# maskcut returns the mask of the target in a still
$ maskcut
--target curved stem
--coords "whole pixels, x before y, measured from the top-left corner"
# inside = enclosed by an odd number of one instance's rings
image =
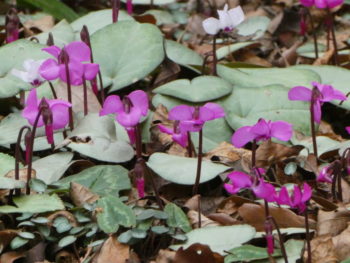
[[[187,136],[188,140],[187,145],[187,149],[188,157],[192,157],[192,145],[191,136],[190,132],[187,132]]]
[[[215,35],[214,34],[213,41],[213,63],[212,74],[213,76],[217,76],[217,62],[216,47],[216,40],[217,36]]]
[[[55,100],[56,98],[57,100],[57,95],[55,91],[54,87],[51,81],[48,81],[52,94]]]

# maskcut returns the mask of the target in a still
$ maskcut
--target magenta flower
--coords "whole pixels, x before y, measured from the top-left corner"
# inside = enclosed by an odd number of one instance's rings
[[[271,139],[273,137],[279,140],[283,141],[287,141],[291,138],[293,130],[292,129],[292,125],[287,122],[283,121],[278,121],[274,122],[270,121],[267,121],[263,119],[259,119],[259,120],[255,125],[251,126],[244,126],[236,130],[236,131],[233,135],[231,140],[234,146],[238,148],[242,147],[252,140],[258,141]]]
[[[133,7],[132,0],[127,0],[126,4],[127,8],[127,12],[130,16],[133,12]]]
[[[29,94],[26,103],[26,105],[22,112],[22,116],[27,119],[30,124],[34,125],[38,114],[41,109],[41,115],[38,120],[37,127],[41,127],[45,125],[45,130],[48,142],[48,143],[53,144],[53,131],[56,130],[63,129],[67,124],[69,120],[69,115],[68,110],[71,106],[71,104],[63,100],[56,99],[48,100],[44,98],[40,101],[38,101],[36,89],[32,89]]]
[[[276,198],[277,203],[280,204],[287,205],[293,208],[297,208],[298,209],[300,213],[304,212],[306,208],[306,202],[309,201],[312,195],[312,190],[310,186],[306,183],[304,183],[303,187],[303,191],[297,186],[295,184],[293,191],[294,192],[290,195],[286,187],[282,187],[277,197]]]
[[[342,4],[343,4],[344,0],[300,0],[300,2],[303,6],[308,7],[310,7],[314,5],[318,8],[322,9],[327,8],[333,8]]]
[[[227,175],[230,180],[232,184],[224,184],[224,189],[231,194],[235,194],[244,188],[248,188],[252,190],[255,195],[259,198],[266,200],[268,202],[274,202],[275,200],[276,192],[274,186],[269,183],[266,183],[262,177],[259,178],[257,177],[254,179],[249,175],[239,171],[234,171]]]
[[[331,178],[332,172],[332,168],[331,170],[330,166],[326,166],[324,167],[323,167],[321,171],[317,177],[317,181],[320,182],[332,183],[332,176]]]
[[[170,110],[169,115],[169,120],[176,120],[180,121],[180,126],[183,131],[197,132],[201,130],[206,121],[212,120],[224,117],[225,115],[224,109],[219,105],[215,103],[207,103],[203,106],[199,107],[195,107],[183,105],[176,106]]]
[[[99,65],[94,63],[82,63],[85,62],[90,62],[91,54],[90,48],[82,41],[75,41],[65,46],[62,50],[56,46],[50,46],[46,48],[43,48],[43,50],[55,57],[58,60],[52,59],[47,59],[40,67],[39,71],[42,77],[48,80],[54,80],[58,78],[67,83],[67,80],[65,62],[66,58],[68,61],[68,65],[69,71],[70,81],[72,85],[81,85],[84,80],[93,80],[96,76],[99,70]]]
[[[314,118],[317,123],[320,123],[321,119],[321,107],[324,102],[329,102],[333,100],[340,100],[342,101],[348,98],[340,91],[335,89],[330,85],[323,84],[316,82],[312,82],[312,84],[316,89],[314,93],[314,98],[312,98],[313,94],[313,91],[306,87],[302,86],[298,86],[294,87],[288,92],[288,96],[289,100],[309,101],[312,102],[313,100],[313,108]]]
[[[173,129],[167,128],[166,126],[159,124],[158,126],[160,131],[167,134],[171,135],[173,140],[174,141],[183,147],[186,147],[188,143],[188,136],[187,132],[182,129],[181,128],[179,124],[181,123],[179,121],[175,121]]]
[[[100,116],[111,114],[116,114],[116,121],[124,127],[125,127],[128,133],[130,141],[132,145],[135,141],[135,133],[134,128],[140,121],[142,116],[147,116],[149,106],[147,94],[141,90],[137,90],[132,92],[121,100],[119,96],[113,95],[108,96],[104,103],[102,110],[100,112]]]

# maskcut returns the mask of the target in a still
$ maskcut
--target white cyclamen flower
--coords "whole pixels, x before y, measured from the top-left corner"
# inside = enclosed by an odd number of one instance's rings
[[[39,73],[39,69],[44,60],[38,60],[28,59],[23,62],[23,67],[26,71],[22,71],[17,69],[12,69],[11,72],[13,75],[34,86],[39,86],[43,81],[44,83],[45,79],[43,79]]]
[[[243,22],[244,18],[244,14],[242,8],[239,6],[235,8],[228,10],[228,6],[226,3],[223,10],[219,10],[217,11],[218,13],[219,19],[214,18],[212,17],[208,18],[203,21],[203,27],[207,34],[215,35],[221,30],[228,32],[232,31],[236,26]]]

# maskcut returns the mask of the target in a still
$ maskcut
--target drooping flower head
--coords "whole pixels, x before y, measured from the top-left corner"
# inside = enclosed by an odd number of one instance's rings
[[[186,147],[188,143],[188,136],[187,132],[182,129],[181,128],[180,123],[179,121],[175,121],[173,128],[174,129],[171,129],[163,125],[159,124],[158,126],[160,131],[167,134],[171,135],[173,140],[174,141],[183,147]]]
[[[303,86],[298,86],[294,87],[288,92],[288,96],[289,100],[306,101],[313,103],[312,107],[313,111],[314,117],[315,122],[320,123],[321,119],[321,107],[324,102],[329,102],[333,100],[340,100],[342,101],[347,99],[344,93],[334,88],[330,85],[323,84],[316,82],[312,82],[313,90]]]
[[[48,143],[53,144],[53,131],[56,130],[62,129],[68,124],[69,118],[68,108],[70,108],[71,104],[63,100],[56,99],[50,100],[43,98],[40,102],[37,97],[36,89],[32,89],[29,94],[26,103],[26,105],[22,112],[22,116],[27,119],[30,124],[33,126],[40,110],[41,112],[40,116],[38,120],[37,127],[41,127],[45,125],[45,130],[48,141]]]
[[[244,126],[236,130],[236,131],[233,135],[231,140],[234,146],[238,148],[242,147],[252,140],[258,141],[271,139],[272,137],[282,141],[287,141],[291,138],[293,130],[292,131],[292,126],[290,123],[283,121],[278,121],[274,122],[270,121],[267,121],[263,119],[259,119],[259,120],[255,125],[251,126]]]
[[[204,20],[202,25],[207,34],[216,35],[221,29],[225,32],[230,32],[244,20],[244,14],[242,8],[239,6],[235,8],[228,10],[228,6],[226,3],[223,10],[219,10],[217,11],[218,13],[219,19],[211,17]]]
[[[316,6],[316,7],[321,9],[328,8],[333,8],[343,4],[344,2],[344,0],[300,0],[300,2],[303,6],[307,7]]]
[[[121,125],[126,128],[132,145],[135,141],[134,127],[140,122],[142,116],[146,116],[148,112],[149,104],[147,94],[141,90],[137,90],[132,92],[121,100],[119,96],[115,95],[111,95],[107,97],[100,112],[100,116],[111,114],[116,114],[116,121]]]
[[[326,166],[322,168],[321,171],[317,177],[316,181],[321,182],[332,183],[332,172],[333,172],[330,166]]]
[[[32,59],[28,59],[23,62],[23,67],[26,71],[22,71],[17,69],[12,69],[11,72],[13,75],[21,79],[25,82],[29,83],[33,86],[36,87],[41,85],[45,80],[39,73],[39,69],[42,64],[44,60],[38,60],[36,61]]]
[[[70,84],[75,85],[81,85],[84,80],[91,80],[95,78],[99,70],[99,65],[95,63],[89,63],[91,58],[91,53],[90,49],[84,42],[80,41],[76,41],[67,45],[62,49],[56,46],[51,46],[42,49],[56,58],[57,59],[48,59],[43,63],[39,69],[41,76],[47,80],[54,80],[58,78],[67,83],[66,65],[64,64],[68,64],[70,81]]]
[[[272,184],[268,183],[261,177],[255,176],[254,178],[249,175],[239,171],[234,171],[227,175],[231,182],[232,183],[224,184],[224,189],[231,194],[235,194],[244,188],[248,188],[252,190],[255,195],[259,198],[266,200],[267,202],[271,202],[275,201],[275,197],[276,193],[274,186]]]
[[[5,22],[6,39],[5,40],[7,44],[16,41],[19,37],[19,28],[20,20],[17,14],[17,10],[15,8],[11,8],[6,15]]]
[[[224,109],[219,105],[215,103],[207,103],[203,106],[199,107],[195,107],[183,105],[176,106],[169,111],[169,120],[176,120],[180,121],[180,127],[182,131],[186,132],[188,131],[193,132],[197,132],[201,130],[206,121],[214,120],[215,119],[224,117],[225,115]]]
[[[295,185],[293,190],[291,194],[290,195],[286,186],[282,187],[279,193],[276,198],[277,203],[281,205],[287,205],[293,208],[294,208],[298,209],[300,213],[304,212],[306,208],[306,204],[310,199],[312,195],[312,190],[310,186],[306,183],[304,183],[302,191],[300,187],[299,187]]]

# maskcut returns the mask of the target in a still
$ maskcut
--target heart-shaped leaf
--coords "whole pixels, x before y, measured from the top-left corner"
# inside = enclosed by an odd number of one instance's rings
[[[193,185],[195,182],[197,166],[197,158],[191,158],[172,155],[167,154],[163,153],[153,153],[150,157],[147,164],[153,171],[163,178],[171,182],[179,184],[189,185]],[[229,167],[220,164],[216,164],[208,161],[202,161],[202,170],[201,174],[200,183],[206,182],[214,178],[221,173],[229,169]]]
[[[9,155],[4,153],[0,153],[0,164],[1,162],[0,171],[0,177],[5,175],[6,174],[10,171],[14,169],[15,165],[15,158]]]
[[[107,26],[93,34],[91,40],[95,61],[100,64],[101,73],[104,78],[104,87],[112,85],[110,91],[115,91],[138,81],[146,76],[154,70],[164,59],[163,42],[162,34],[156,26],[149,24],[141,24],[137,22],[129,21],[121,21],[117,23]]]
[[[244,22],[237,26],[239,36],[240,35],[245,36],[249,36],[254,35],[253,40],[257,39],[263,36],[269,25],[271,21],[268,17],[264,16],[253,16],[251,17],[246,19]]]
[[[201,76],[191,80],[185,79],[179,79],[165,84],[152,91],[164,95],[169,95],[177,98],[196,103],[208,101],[216,99],[222,97],[231,93],[232,89],[232,85],[228,82],[220,78],[212,76]]]
[[[183,65],[197,65],[201,66],[203,63],[203,58],[197,53],[191,49],[186,47],[183,45],[175,41],[170,40],[166,40],[165,43],[165,47],[166,53],[169,59],[170,59],[178,64]]]

